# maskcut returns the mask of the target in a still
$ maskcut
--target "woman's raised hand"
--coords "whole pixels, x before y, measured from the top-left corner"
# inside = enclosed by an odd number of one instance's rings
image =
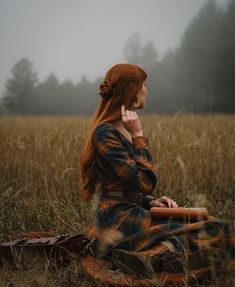
[[[163,197],[153,200],[150,203],[151,207],[163,207],[174,208],[172,207],[176,208],[179,207],[176,202],[171,199],[166,197],[167,196],[163,196]]]
[[[138,116],[136,112],[135,111],[127,110],[126,110],[124,105],[121,106],[121,111],[122,123],[123,125],[131,135],[132,137],[133,138],[139,136],[143,136],[143,132],[141,124]]]

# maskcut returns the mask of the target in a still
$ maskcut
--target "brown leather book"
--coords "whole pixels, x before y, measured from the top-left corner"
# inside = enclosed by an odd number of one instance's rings
[[[169,218],[167,217],[178,218],[193,218],[197,219],[198,218],[203,219],[207,219],[209,215],[207,208],[202,207],[198,208],[177,208],[157,207],[152,207],[151,210],[151,216],[154,217]]]

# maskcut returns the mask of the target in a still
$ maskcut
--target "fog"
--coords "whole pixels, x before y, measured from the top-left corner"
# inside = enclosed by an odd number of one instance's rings
[[[92,0],[19,0],[0,0],[0,37],[1,41],[0,58],[0,96],[2,96],[6,79],[11,76],[11,70],[16,62],[24,57],[32,61],[37,72],[39,80],[44,80],[52,71],[62,81],[69,79],[75,83],[81,80],[82,75],[86,75],[88,79],[92,81],[103,75],[108,68],[116,63],[125,61],[123,50],[128,39],[133,33],[138,33],[144,43],[152,40],[160,59],[168,49],[173,49],[178,46],[184,31],[206,0]],[[227,0],[217,0],[218,5],[224,5]]]

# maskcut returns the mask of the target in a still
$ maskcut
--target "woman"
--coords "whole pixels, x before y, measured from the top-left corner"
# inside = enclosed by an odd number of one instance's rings
[[[230,233],[228,228],[222,221],[214,220],[203,221],[192,224],[173,223],[163,224],[156,224],[151,217],[150,208],[156,206],[165,208],[178,207],[177,203],[171,199],[164,196],[156,199],[151,196],[157,182],[157,169],[154,163],[148,147],[148,140],[144,135],[136,110],[144,108],[147,96],[146,80],[147,76],[145,71],[137,65],[129,64],[116,64],[106,74],[103,82],[100,86],[100,93],[101,99],[88,135],[80,160],[82,184],[81,197],[84,201],[89,201],[95,193],[99,193],[99,200],[94,219],[87,232],[88,239],[94,239],[92,247],[93,255],[100,258],[108,258],[118,265],[122,265],[136,274],[150,277],[159,272],[182,273],[197,269],[203,270],[208,269],[212,261],[215,267],[225,269],[225,263],[230,251],[229,243]]]

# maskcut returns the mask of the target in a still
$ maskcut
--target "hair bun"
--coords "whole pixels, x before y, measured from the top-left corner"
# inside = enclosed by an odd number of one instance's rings
[[[102,98],[107,99],[111,98],[111,97],[113,93],[114,88],[114,84],[109,80],[106,79],[103,83],[100,84],[100,90],[99,94]]]

